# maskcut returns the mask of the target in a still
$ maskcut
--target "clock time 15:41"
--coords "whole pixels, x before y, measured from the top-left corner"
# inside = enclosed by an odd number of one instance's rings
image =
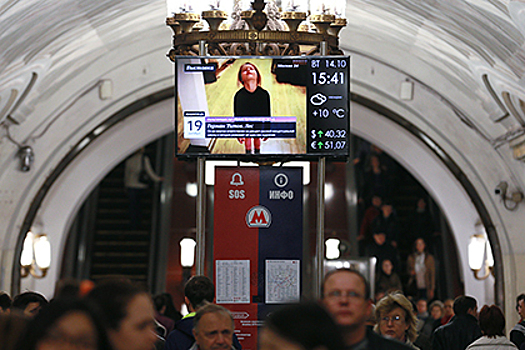
[[[332,84],[336,85],[340,85],[345,83],[345,76],[344,72],[336,72],[332,74],[330,74],[326,72],[312,72],[312,81],[313,85],[328,85]]]

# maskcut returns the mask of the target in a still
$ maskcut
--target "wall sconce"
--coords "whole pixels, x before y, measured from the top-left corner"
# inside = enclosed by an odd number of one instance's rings
[[[42,234],[36,235],[30,231],[28,231],[24,241],[20,260],[21,268],[21,277],[27,277],[29,274],[35,278],[41,278],[45,277],[50,266],[51,260],[51,248],[50,243],[46,234]]]
[[[509,197],[507,194],[508,190],[508,183],[505,181],[501,181],[496,187],[494,191],[495,194],[500,196],[503,202],[505,208],[510,211],[514,211],[518,207],[519,203],[524,199],[522,191],[517,190],[511,193]],[[515,203],[511,206],[509,206],[509,202]]]
[[[483,280],[489,277],[490,274],[494,275],[493,268],[494,264],[494,260],[491,249],[490,244],[484,235],[479,234],[475,234],[470,237],[470,242],[468,246],[468,253],[469,265],[474,274],[474,277],[478,280]],[[479,276],[479,272],[483,269],[485,273],[481,276]]]

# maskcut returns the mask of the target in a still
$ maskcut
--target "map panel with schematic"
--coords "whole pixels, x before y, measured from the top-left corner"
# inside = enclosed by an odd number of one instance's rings
[[[312,56],[286,57],[252,56],[248,57],[178,56],[175,62],[175,112],[176,156],[181,159],[203,156],[210,159],[260,160],[268,159],[279,160],[313,160],[322,157],[344,160],[349,156],[350,124],[350,101],[349,96],[350,56]]]

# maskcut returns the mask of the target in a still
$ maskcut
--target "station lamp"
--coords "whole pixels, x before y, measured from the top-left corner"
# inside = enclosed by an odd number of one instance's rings
[[[180,257],[181,264],[183,268],[192,268],[195,262],[195,253],[196,241],[192,238],[186,238],[188,237],[184,238],[180,241],[181,250]]]
[[[180,242],[180,248],[181,246],[180,255],[180,260],[183,270],[183,283],[187,282],[191,276],[191,270],[195,263],[195,255],[196,241],[192,238],[184,237]]]
[[[32,231],[28,231],[24,240],[20,261],[21,267],[21,277],[26,277],[30,275],[36,278],[41,278],[45,277],[50,266],[51,262],[51,246],[48,238],[46,234],[41,234],[35,235]]]
[[[480,234],[475,234],[470,237],[470,241],[468,247],[468,255],[469,265],[474,274],[474,277],[478,280],[483,280],[489,277],[490,274],[493,274],[494,260],[489,242],[484,235]],[[483,269],[483,275],[479,275]]]

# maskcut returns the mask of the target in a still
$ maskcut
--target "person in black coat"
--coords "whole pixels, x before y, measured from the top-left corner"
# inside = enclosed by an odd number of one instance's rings
[[[474,298],[467,296],[461,296],[455,299],[453,307],[455,315],[448,324],[441,326],[435,330],[432,345],[432,350],[465,350],[467,346],[477,339],[482,336],[481,330],[477,318],[477,303]]]
[[[516,299],[516,309],[520,317],[520,322],[516,324],[513,328],[510,333],[510,339],[519,349],[525,342],[525,294],[520,294]]]
[[[371,257],[373,256],[377,258],[376,267],[376,271],[378,274],[382,266],[383,260],[390,260],[393,265],[394,271],[399,271],[399,264],[398,251],[391,244],[387,242],[386,238],[386,234],[383,232],[373,232],[373,242],[370,243],[365,250],[365,255]]]
[[[372,222],[372,232],[384,232],[386,236],[387,243],[392,245],[393,247],[397,248],[397,244],[399,237],[399,230],[397,221],[397,216],[391,203],[386,200],[382,203],[380,213]]]

